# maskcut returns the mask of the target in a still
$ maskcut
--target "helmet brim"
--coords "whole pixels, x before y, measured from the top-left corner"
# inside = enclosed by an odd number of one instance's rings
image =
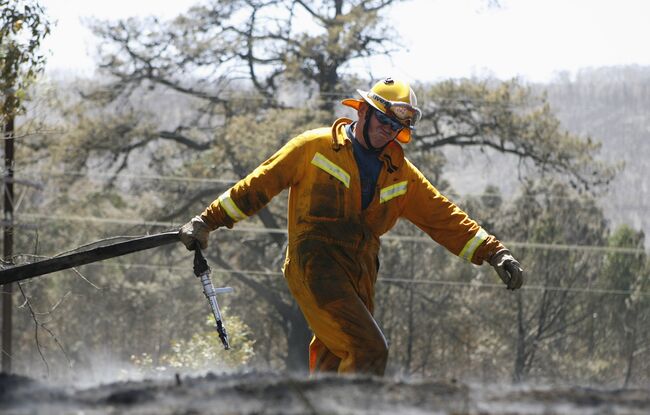
[[[385,108],[380,108],[373,100],[368,97],[368,91],[358,89],[355,91],[361,95],[362,99],[353,99],[353,98],[342,100],[342,104],[349,106],[358,110],[361,103],[365,102],[369,104],[375,108],[385,114]]]
[[[362,103],[366,101],[357,99],[352,98],[348,98],[350,99],[345,99],[341,101],[342,104],[346,106],[350,107],[356,110],[359,110]]]

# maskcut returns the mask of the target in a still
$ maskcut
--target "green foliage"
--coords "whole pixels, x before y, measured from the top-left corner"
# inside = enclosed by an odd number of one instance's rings
[[[613,249],[604,257],[604,265],[601,271],[602,284],[622,294],[604,304],[600,321],[607,322],[613,336],[604,344],[600,345],[612,359],[621,358],[626,360],[626,371],[624,385],[627,385],[636,365],[637,354],[646,350],[645,345],[650,334],[646,323],[650,315],[650,297],[647,292],[650,285],[650,276],[648,270],[649,261],[643,249],[645,236],[643,232],[633,230],[629,226],[623,225],[616,229],[609,238],[608,245]],[[621,373],[621,366],[612,365],[607,368],[609,373]],[[635,256],[624,249],[640,251]]]
[[[130,358],[134,364],[143,370],[151,369],[162,370],[168,369],[173,370],[202,370],[218,368],[237,369],[245,366],[255,354],[253,347],[255,341],[251,339],[252,334],[246,324],[238,316],[229,314],[228,310],[224,310],[224,315],[227,316],[226,325],[231,347],[229,351],[225,351],[214,326],[214,317],[209,314],[206,318],[204,327],[209,327],[210,329],[193,334],[189,339],[172,340],[171,347],[154,362],[153,356],[146,352],[139,355],[134,355]]]
[[[614,251],[608,253],[605,258],[605,265],[603,269],[603,277],[609,281],[609,285],[612,289],[627,290],[633,290],[637,284],[641,283],[640,278],[647,259],[645,254],[641,254],[632,256],[623,252],[619,253]],[[623,225],[615,230],[613,234],[609,237],[608,246],[615,248],[627,248],[643,250],[645,236],[642,231],[636,231],[632,229],[627,225]]]
[[[39,52],[40,43],[50,32],[50,24],[46,17],[42,8],[37,1],[25,0],[0,0],[0,93],[5,96],[2,106],[1,112],[2,118],[13,117],[23,106],[27,87],[33,82],[37,74],[43,70],[45,63],[45,55]]]

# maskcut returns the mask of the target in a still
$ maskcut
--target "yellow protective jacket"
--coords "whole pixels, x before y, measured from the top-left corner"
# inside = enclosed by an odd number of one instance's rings
[[[288,211],[288,239],[287,261],[300,257],[300,241],[315,240],[354,250],[362,248],[376,261],[379,247],[379,237],[393,227],[399,217],[405,217],[454,254],[479,265],[504,246],[484,230],[464,212],[440,193],[405,156],[399,143],[391,142],[378,157],[385,162],[378,179],[374,198],[366,209],[362,211],[360,180],[351,142],[344,127],[352,121],[341,117],[330,127],[308,131],[292,139],[271,157],[215,200],[201,215],[205,222],[213,229],[223,226],[230,228],[237,222],[254,214],[285,188],[290,188]]]
[[[379,237],[393,227],[399,217],[408,219],[453,253],[478,265],[503,246],[456,206],[438,192],[404,156],[401,146],[395,142],[390,143],[379,156],[383,163],[373,201],[364,211],[361,206],[361,184],[352,144],[344,129],[352,120],[338,119],[332,127],[308,131],[294,138],[250,174],[224,193],[202,213],[202,218],[213,229],[222,226],[232,227],[234,223],[254,214],[285,188],[290,188],[288,211],[288,244],[284,273],[290,289],[314,333],[310,348],[310,371],[364,372],[380,375],[384,372],[388,355],[388,344],[372,315],[374,308],[374,288],[378,271]]]

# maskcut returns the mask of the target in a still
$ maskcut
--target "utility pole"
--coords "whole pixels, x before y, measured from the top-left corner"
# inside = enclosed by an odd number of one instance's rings
[[[4,231],[3,260],[10,264],[13,263],[14,207],[14,125],[15,115],[23,108],[22,103],[24,92],[36,76],[44,70],[45,56],[39,52],[41,42],[50,32],[50,24],[42,7],[37,0],[29,0],[10,2],[0,0],[2,4],[0,11],[0,83],[0,93],[4,96],[0,116],[2,123],[5,146],[4,197],[4,214],[3,223]],[[5,284],[0,287],[0,296],[2,300],[2,329],[1,370],[7,373],[11,373],[12,339],[13,284]]]
[[[3,256],[4,264],[11,264],[13,261],[13,234],[14,230],[13,212],[14,190],[13,185],[14,141],[14,116],[12,115],[7,118],[4,128],[5,156],[4,189],[4,209]],[[12,339],[13,283],[2,285],[2,349],[1,368],[4,373],[11,373]],[[13,94],[9,94],[6,99],[13,100]]]

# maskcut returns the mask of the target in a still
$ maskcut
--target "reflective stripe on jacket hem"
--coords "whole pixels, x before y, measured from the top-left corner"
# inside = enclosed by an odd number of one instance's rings
[[[350,184],[350,176],[347,172],[337,165],[329,160],[324,156],[317,151],[310,163],[316,166],[328,173],[339,180],[348,188]]]
[[[469,240],[461,251],[458,256],[466,259],[471,262],[473,256],[478,247],[489,237],[488,233],[481,227],[478,232]]]
[[[407,190],[407,181],[403,181],[381,189],[380,194],[380,203],[386,202],[398,196],[406,194]]]
[[[236,222],[247,218],[248,216],[244,214],[234,202],[230,196],[230,189],[229,189],[221,195],[218,199],[220,204],[224,209],[229,216]]]

